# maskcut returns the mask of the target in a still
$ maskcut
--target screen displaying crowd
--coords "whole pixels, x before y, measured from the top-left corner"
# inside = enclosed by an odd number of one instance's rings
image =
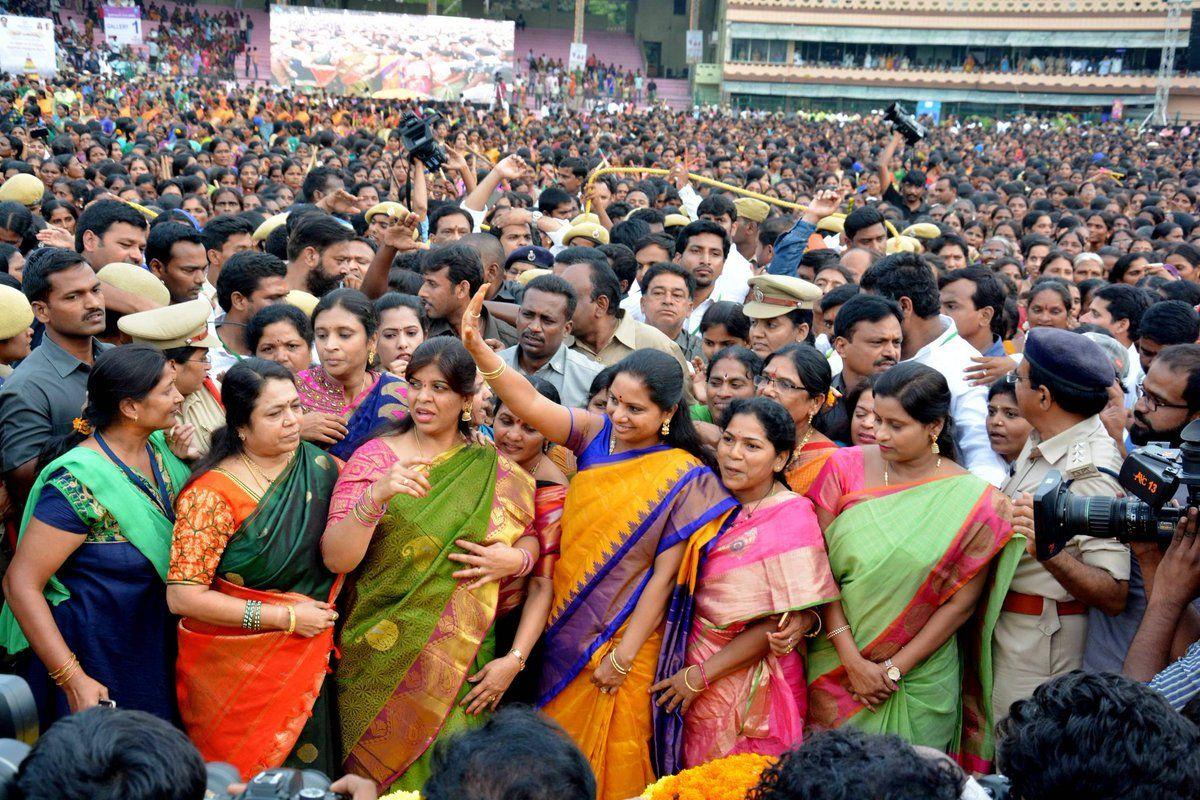
[[[271,72],[276,85],[319,88],[338,93],[377,94],[394,98],[411,97],[489,102],[493,98],[498,77],[512,81],[514,22],[442,16],[419,16],[278,5],[271,7]]]
[[[524,780],[552,798],[703,796],[706,782],[744,782],[758,800],[826,797],[979,797],[1001,772],[1021,799],[1193,797],[1200,785],[1200,635],[1189,610],[1200,593],[1200,547],[1193,510],[1160,543],[1127,543],[1092,529],[1050,553],[1030,496],[1055,469],[1078,495],[1116,496],[1123,458],[1150,441],[1178,446],[1200,413],[1200,168],[1193,131],[1020,117],[995,124],[946,118],[912,143],[879,117],[652,110],[539,114],[515,104],[440,102],[416,159],[404,149],[404,101],[145,78],[66,76],[53,83],[8,75],[0,86],[0,502],[8,536],[0,642],[33,689],[42,725],[77,743],[102,735],[105,719],[79,714],[108,700],[185,732],[198,760],[229,762],[244,779],[280,764],[354,776],[353,788],[460,798],[501,796]],[[23,767],[27,798],[55,762],[87,771],[102,759],[53,759],[54,736]],[[926,787],[924,795],[885,788],[899,780]]]

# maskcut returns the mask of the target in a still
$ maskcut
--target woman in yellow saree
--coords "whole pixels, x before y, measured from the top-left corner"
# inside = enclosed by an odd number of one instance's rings
[[[874,389],[877,445],[840,449],[829,460],[809,493],[825,535],[830,564],[843,596],[825,608],[825,634],[812,641],[808,652],[809,724],[818,729],[850,724],[870,732],[895,734],[911,743],[943,750],[971,770],[987,771],[991,756],[991,635],[1020,554],[1023,537],[1013,537],[1010,501],[991,485],[956,465],[949,412],[951,397],[944,378],[929,366],[906,362],[879,376]]]
[[[471,682],[495,656],[493,626],[499,610],[501,577],[529,574],[539,554],[533,530],[534,479],[491,447],[471,444],[469,422],[477,378],[474,366],[457,340],[440,336],[418,346],[407,368],[412,403],[410,415],[393,429],[364,442],[346,464],[335,488],[321,547],[326,567],[334,573],[351,573],[344,607],[346,618],[340,637],[342,658],[335,677],[346,771],[369,778],[385,789],[419,790],[429,775],[432,746],[439,739],[483,722],[479,707],[494,708],[503,691],[492,691],[472,708],[463,702],[472,691]],[[496,570],[484,564],[464,570],[452,557],[465,542],[484,554],[500,551],[517,557],[511,570]],[[500,656],[523,665],[526,655],[514,649]]]
[[[648,689],[658,680],[676,673],[684,664],[687,633],[691,623],[691,595],[704,546],[715,538],[736,503],[720,484],[701,447],[684,402],[682,369],[667,353],[637,350],[616,365],[605,414],[565,408],[539,395],[526,378],[508,368],[484,342],[475,325],[484,296],[482,289],[468,308],[462,327],[464,344],[502,402],[552,441],[565,445],[577,455],[579,468],[565,500],[559,561],[553,572],[553,604],[546,633],[540,704],[580,746],[597,775],[597,797],[621,800],[639,795],[647,784],[680,768],[682,755],[682,716],[654,706]]]

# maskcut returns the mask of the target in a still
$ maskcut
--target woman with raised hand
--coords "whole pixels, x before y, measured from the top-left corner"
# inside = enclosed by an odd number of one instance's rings
[[[685,401],[683,371],[670,355],[656,351],[637,350],[617,364],[608,392],[607,414],[562,407],[538,393],[527,379],[510,368],[487,346],[477,327],[487,286],[472,298],[461,325],[463,343],[503,404],[553,442],[565,445],[577,455],[579,469],[568,490],[564,511],[560,555],[553,574],[553,603],[546,635],[540,704],[579,744],[597,774],[598,797],[622,800],[639,794],[649,783],[682,767],[682,717],[653,704],[649,687],[683,668],[694,583],[703,547],[718,535],[735,503],[708,465],[712,457],[700,444]]]
[[[907,361],[876,377],[873,390],[876,444],[839,449],[831,456],[809,492],[823,530],[831,567],[843,596],[824,608],[824,632],[808,649],[809,723],[819,729],[849,724],[874,733],[893,733],[912,743],[948,752],[971,770],[986,771],[991,755],[992,630],[1018,561],[1024,538],[1013,536],[1010,501],[1004,494],[957,464],[950,413],[950,393],[943,375],[927,366]]]
[[[301,407],[291,373],[282,364],[250,357],[235,364],[224,376],[225,424],[215,432],[212,447],[179,497],[166,595],[173,613],[180,614],[178,676],[179,704],[184,727],[207,761],[233,763],[247,780],[265,769],[286,765],[337,774],[341,761],[331,680],[326,680],[333,644],[335,575],[323,566],[320,544],[338,471],[336,459],[300,438]]]
[[[501,579],[530,575],[539,556],[534,520],[534,479],[491,446],[473,444],[469,423],[478,379],[474,363],[456,338],[436,337],[416,347],[406,369],[412,413],[373,435],[347,461],[333,494],[327,528],[321,543],[326,568],[338,574],[351,572],[354,588],[346,603],[336,684],[346,770],[374,780],[382,788],[419,789],[428,776],[435,741],[481,723],[500,700],[504,689],[478,677],[496,656],[493,626],[500,609]],[[520,671],[529,653],[514,648],[498,655]],[[472,565],[465,568],[451,554]]]
[[[11,655],[32,647],[34,656],[26,673],[38,704],[38,718],[43,727],[66,715],[108,700],[173,721],[177,718],[174,681],[175,621],[168,610],[165,581],[169,563],[175,500],[190,472],[179,456],[187,454],[191,431],[175,421],[183,399],[175,387],[175,366],[155,347],[136,344],[109,349],[97,358],[88,376],[88,403],[72,434],[42,458],[48,461],[31,490],[16,551],[3,582],[7,604],[0,618],[0,640]]]
[[[659,705],[684,712],[684,764],[689,767],[737,753],[781,754],[801,744],[808,699],[800,637],[820,631],[821,619],[815,608],[839,597],[811,501],[787,489],[783,472],[795,443],[795,425],[788,410],[766,397],[733,400],[716,453],[722,481],[742,505],[737,517],[710,546],[698,579],[686,667],[655,685]],[[798,618],[801,624],[793,631],[786,618]]]

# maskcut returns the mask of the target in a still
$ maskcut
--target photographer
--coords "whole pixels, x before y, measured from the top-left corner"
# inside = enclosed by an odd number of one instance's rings
[[[1029,695],[1046,680],[1081,667],[1088,630],[1088,609],[1094,607],[1108,614],[1119,614],[1124,609],[1130,569],[1129,549],[1117,540],[1079,536],[1072,539],[1061,553],[1044,562],[1037,561],[1029,495],[1052,469],[1074,480],[1070,490],[1075,494],[1112,496],[1122,492],[1116,480],[1100,472],[1099,467],[1119,471],[1123,459],[1098,416],[1108,402],[1108,389],[1116,379],[1112,363],[1100,346],[1080,334],[1050,327],[1031,330],[1025,344],[1025,357],[1012,377],[1016,386],[1017,405],[1033,430],[1003,491],[1019,501],[1014,511],[1014,528],[1030,540],[1018,566],[995,629],[993,711],[997,720],[1005,716],[1011,703]]]
[[[1153,442],[1180,447],[1183,427],[1200,417],[1200,344],[1183,344],[1164,347],[1152,361],[1139,388],[1139,396],[1132,412],[1133,421],[1127,434],[1133,445],[1140,447]],[[1119,672],[1126,662],[1125,674],[1147,680],[1167,663],[1169,652],[1130,646],[1147,610],[1147,600],[1164,552],[1153,542],[1135,542],[1130,545],[1135,557],[1132,563],[1127,604],[1123,613],[1113,618],[1092,614],[1083,667],[1091,671]],[[1193,635],[1184,639],[1180,650],[1200,635],[1200,626]],[[1128,671],[1128,660],[1142,663],[1135,673]],[[1182,486],[1176,499],[1183,503],[1186,497],[1186,486]],[[1174,591],[1181,587],[1173,584],[1163,590]],[[1171,622],[1173,630],[1178,619]]]

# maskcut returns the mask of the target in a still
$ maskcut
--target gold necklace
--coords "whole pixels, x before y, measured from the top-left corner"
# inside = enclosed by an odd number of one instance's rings
[[[259,466],[243,452],[240,455],[241,460],[247,468],[255,482],[261,489],[260,494],[264,494],[270,487],[274,480],[266,475],[265,471]]]
[[[800,456],[803,449],[809,442],[814,430],[810,422],[809,426],[796,448],[794,450],[784,470],[790,470]]]

